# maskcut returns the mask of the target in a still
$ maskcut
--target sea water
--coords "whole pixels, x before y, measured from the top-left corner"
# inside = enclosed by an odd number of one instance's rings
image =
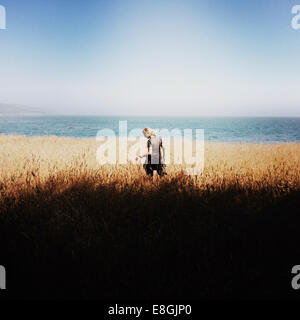
[[[0,134],[8,134],[32,136],[43,136],[48,135],[78,137],[96,137],[98,131],[102,129],[112,129],[117,137],[119,134],[119,121],[127,121],[127,126],[128,132],[134,129],[141,129],[148,127],[155,129],[166,129],[170,130],[177,129],[181,130],[182,134],[184,129],[192,129],[194,138],[197,129],[204,129],[205,141],[234,142],[251,142],[255,143],[260,142],[266,143],[277,142],[300,142],[300,118],[212,118],[178,118],[128,117],[112,117],[90,116],[0,116]]]

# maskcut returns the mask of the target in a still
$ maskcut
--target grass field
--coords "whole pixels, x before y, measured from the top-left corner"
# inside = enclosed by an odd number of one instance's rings
[[[146,176],[141,165],[99,165],[96,160],[97,142],[93,139],[84,139],[49,137],[22,137],[1,135],[0,140],[0,264],[7,266],[9,292],[10,297],[93,298],[251,298],[294,297],[295,293],[290,287],[292,266],[300,263],[300,235],[298,229],[300,221],[300,144],[245,144],[205,143],[205,167],[202,175],[190,176],[184,174],[183,166],[171,164],[167,167],[168,175],[161,179],[156,177],[152,180]]]

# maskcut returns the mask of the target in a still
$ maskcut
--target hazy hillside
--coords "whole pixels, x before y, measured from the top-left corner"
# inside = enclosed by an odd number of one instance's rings
[[[4,116],[13,115],[11,116],[20,115],[42,115],[46,113],[42,111],[32,108],[25,106],[18,105],[6,104],[0,103],[0,116]]]

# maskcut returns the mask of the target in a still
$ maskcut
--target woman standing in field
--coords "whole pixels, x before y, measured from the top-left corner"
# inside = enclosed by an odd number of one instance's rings
[[[162,138],[155,133],[154,131],[149,128],[145,128],[143,131],[144,136],[148,139],[147,142],[147,153],[141,156],[140,156],[136,158],[141,158],[146,157],[146,162],[145,160],[144,168],[148,176],[153,176],[153,171],[155,171],[156,170],[159,176],[163,176],[167,174],[166,172],[165,157],[165,149],[162,142]]]

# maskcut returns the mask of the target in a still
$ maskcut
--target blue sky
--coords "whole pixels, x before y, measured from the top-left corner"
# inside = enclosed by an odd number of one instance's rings
[[[7,30],[0,30],[0,102],[26,105],[56,113],[113,115],[216,116],[300,116],[300,31],[291,29],[291,10],[300,0],[197,0],[75,0],[0,0],[0,4],[7,8]]]

